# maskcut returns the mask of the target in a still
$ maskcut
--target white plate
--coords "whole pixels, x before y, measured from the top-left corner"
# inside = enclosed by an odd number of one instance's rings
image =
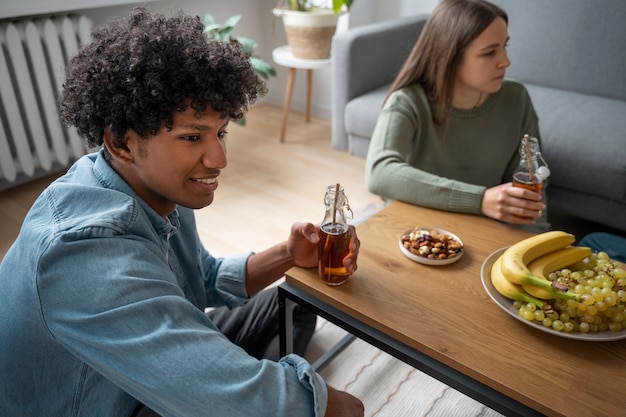
[[[530,321],[525,319],[518,314],[518,310],[513,306],[513,301],[501,295],[492,284],[490,274],[492,266],[496,259],[503,253],[506,248],[502,248],[497,250],[487,257],[483,263],[481,269],[481,277],[482,283],[487,293],[494,302],[502,309],[516,319],[530,326],[542,331],[561,337],[578,340],[593,341],[609,341],[626,339],[626,329],[619,332],[606,331],[594,333],[589,333],[573,332],[569,333],[548,328],[535,321]]]
[[[410,259],[416,262],[428,265],[440,266],[454,263],[461,259],[465,251],[465,248],[460,238],[454,234],[446,230],[437,228],[427,227],[419,227],[420,230],[434,230],[441,234],[447,234],[461,244],[464,248],[457,255],[451,258],[443,259],[432,259],[414,254],[405,248],[402,241],[402,235],[408,234],[415,230],[415,227],[406,231],[400,236],[399,245],[401,252]]]

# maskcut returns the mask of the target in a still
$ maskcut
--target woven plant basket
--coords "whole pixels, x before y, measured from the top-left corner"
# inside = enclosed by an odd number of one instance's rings
[[[283,18],[283,21],[288,44],[294,57],[304,59],[330,59],[332,39],[335,33],[338,17],[331,9],[316,8],[305,12],[293,11],[279,8],[274,10],[274,14]]]
[[[305,59],[329,59],[331,52],[331,46],[332,38],[335,32],[336,27],[309,27],[285,26],[287,40],[294,57]]]

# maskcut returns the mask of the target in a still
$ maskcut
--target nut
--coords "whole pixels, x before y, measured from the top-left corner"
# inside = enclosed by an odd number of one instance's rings
[[[447,259],[457,256],[463,249],[463,245],[453,237],[445,233],[441,233],[435,230],[425,230],[417,227],[409,233],[402,234],[401,238],[403,246],[408,249],[411,253],[431,259]]]

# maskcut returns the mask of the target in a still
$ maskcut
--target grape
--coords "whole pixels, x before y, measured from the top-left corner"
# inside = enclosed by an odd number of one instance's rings
[[[606,309],[605,316],[609,318],[613,318],[617,313],[617,309],[614,307],[610,307]]]
[[[534,320],[535,316],[534,317],[534,312],[528,309],[520,309],[520,315],[525,319],[530,321]]]
[[[586,314],[587,315],[595,316],[597,314],[598,310],[597,306],[595,305],[591,305],[587,307]]]
[[[541,322],[544,320],[545,316],[545,314],[543,310],[537,310],[533,312],[534,318],[533,316],[534,320]]]
[[[592,291],[593,299],[595,302],[601,301],[605,298],[604,294],[602,292],[599,287],[594,287]]]
[[[548,275],[548,280],[566,284],[570,290],[581,295],[580,301],[562,299],[546,300],[546,305],[543,309],[539,309],[533,304],[518,302],[513,303],[520,316],[526,320],[540,323],[546,328],[569,333],[578,332],[582,333],[615,332],[626,330],[626,271],[621,263],[611,260],[605,252],[598,252],[592,254],[583,262],[552,272]]]
[[[554,320],[552,323],[552,328],[555,330],[560,331],[564,329],[564,323],[560,320]]]

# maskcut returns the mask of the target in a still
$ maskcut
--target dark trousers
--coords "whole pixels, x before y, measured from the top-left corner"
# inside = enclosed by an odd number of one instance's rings
[[[243,304],[233,309],[222,307],[216,308],[208,312],[207,315],[226,337],[235,344],[241,347],[250,355],[259,359],[267,359],[275,361],[280,360],[279,347],[279,315],[278,292],[276,288],[272,287],[261,292],[252,297]],[[294,353],[303,356],[307,346],[314,332],[316,323],[316,315],[296,305],[293,312]],[[140,403],[131,417],[160,417],[157,413]]]

